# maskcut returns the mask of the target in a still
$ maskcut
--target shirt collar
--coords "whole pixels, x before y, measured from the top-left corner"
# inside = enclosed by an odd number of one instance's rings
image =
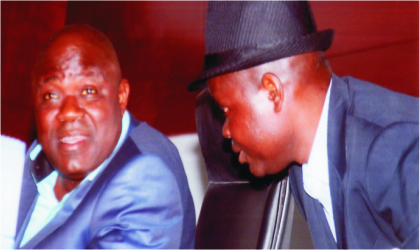
[[[316,132],[314,140],[310,153],[309,157],[304,170],[306,177],[311,177],[324,184],[329,185],[328,170],[328,163],[327,140],[327,131],[328,117],[329,105],[330,93],[332,82],[331,80],[325,99],[318,126]]]
[[[130,123],[130,116],[128,111],[125,112],[122,118],[122,128],[120,136],[116,146],[110,156],[100,165],[93,171],[87,175],[81,183],[88,181],[86,180],[92,181],[110,161],[119,149],[126,138],[128,131]],[[52,192],[58,176],[58,172],[55,170],[42,180],[40,182],[36,183],[38,191],[42,195],[46,197],[51,196],[51,190]],[[29,154],[31,160],[34,161],[42,149],[42,147],[39,143]]]

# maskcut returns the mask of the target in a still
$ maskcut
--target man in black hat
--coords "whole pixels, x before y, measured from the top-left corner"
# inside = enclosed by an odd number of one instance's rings
[[[248,164],[252,174],[259,177],[280,172],[288,167],[291,188],[301,211],[308,222],[315,248],[419,248],[418,218],[419,152],[418,99],[388,90],[373,84],[350,77],[340,78],[333,74],[329,65],[322,52],[331,47],[333,30],[317,31],[308,2],[209,2],[206,29],[206,52],[204,70],[197,80],[189,86],[189,91],[200,90],[207,85],[210,93],[223,110],[226,118],[222,132],[224,137],[231,139],[233,150],[239,154],[239,162]]]

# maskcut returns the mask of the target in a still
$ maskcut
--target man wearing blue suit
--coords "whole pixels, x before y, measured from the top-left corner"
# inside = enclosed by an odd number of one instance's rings
[[[259,177],[288,169],[291,187],[296,201],[308,223],[315,248],[419,248],[419,192],[419,99],[388,90],[373,84],[350,77],[340,78],[333,73],[323,53],[332,44],[333,30],[317,31],[308,2],[209,2],[206,29],[206,52],[204,69],[199,78],[188,87],[190,91],[202,89],[207,85],[210,93],[226,114],[222,133],[224,137],[231,139],[233,151],[239,153],[239,162],[249,164],[250,172]]]
[[[33,70],[32,85],[34,96],[37,139],[30,147],[26,159],[15,246],[19,248],[193,248],[195,235],[195,220],[194,207],[183,166],[176,148],[165,136],[146,124],[138,121],[126,111],[129,93],[129,82],[122,78],[117,56],[109,40],[99,31],[89,26],[80,24],[65,27],[52,36],[44,46]]]

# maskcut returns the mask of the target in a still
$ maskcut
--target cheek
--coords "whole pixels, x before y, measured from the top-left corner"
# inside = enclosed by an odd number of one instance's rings
[[[56,109],[48,108],[38,108],[35,112],[35,117],[37,136],[38,141],[42,145],[44,153],[50,157],[48,158],[55,162],[52,156],[57,155],[57,147],[58,141],[56,135],[57,127],[58,125],[55,118],[58,112]]]
[[[37,108],[35,111],[35,117],[36,127],[38,135],[38,137],[42,137],[47,135],[48,133],[53,127],[55,123],[55,118],[58,112],[58,110],[54,108]]]
[[[253,152],[261,157],[275,154],[278,150],[280,142],[282,138],[278,132],[278,128],[275,123],[273,117],[269,117],[259,114],[258,115],[251,117],[254,118],[249,121],[248,134],[248,144],[251,148]]]
[[[91,117],[92,120],[99,124],[107,120],[111,115],[111,113],[109,107],[102,105],[101,106],[97,105],[90,105],[85,108],[85,110],[86,114]]]
[[[260,132],[255,123],[255,120],[251,117],[247,115],[238,115],[234,117],[229,123],[229,127],[232,138],[243,150],[251,152],[252,151],[256,151],[257,144],[259,139]]]
[[[233,138],[237,140],[239,139],[237,138],[246,138],[250,132],[250,128],[249,124],[248,117],[241,115],[235,115],[230,118],[228,124],[231,133]]]
[[[107,137],[106,135],[112,131],[116,130],[119,126],[117,125],[121,123],[121,118],[119,106],[114,105],[109,102],[102,102],[98,103],[92,104],[85,108],[87,114],[91,119],[93,121],[94,125],[99,133],[103,133],[102,137],[103,136]]]

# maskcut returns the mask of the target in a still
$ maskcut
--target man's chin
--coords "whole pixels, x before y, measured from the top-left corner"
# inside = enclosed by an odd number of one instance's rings
[[[260,178],[265,176],[268,174],[267,172],[264,164],[258,161],[256,161],[252,158],[250,158],[246,153],[245,155],[244,151],[240,151],[238,158],[239,163],[243,164],[243,165],[247,164],[249,166],[249,170],[253,176]]]
[[[249,169],[252,175],[254,175],[256,177],[261,178],[265,176],[266,174],[267,176],[267,174],[263,167],[259,166],[255,166],[254,164],[250,163],[249,165]]]
[[[81,181],[91,172],[95,169],[95,168],[92,170],[83,169],[79,168],[65,167],[59,168],[60,167],[55,167],[55,168],[58,172],[60,176],[68,180],[75,181]]]

